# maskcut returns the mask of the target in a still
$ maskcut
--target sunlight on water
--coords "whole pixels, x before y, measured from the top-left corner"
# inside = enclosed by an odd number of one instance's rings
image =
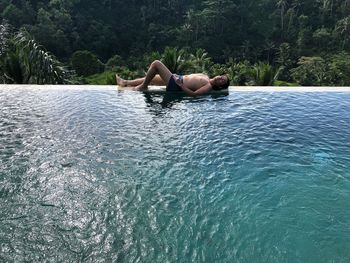
[[[71,261],[104,262],[336,262],[347,262],[350,257],[350,171],[350,93],[261,93],[232,92],[228,95],[208,96],[194,99],[164,94],[124,92],[108,89],[51,89],[46,87],[30,89],[0,89],[0,261],[11,262]]]

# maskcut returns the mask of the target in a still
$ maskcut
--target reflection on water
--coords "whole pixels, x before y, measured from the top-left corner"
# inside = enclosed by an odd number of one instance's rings
[[[211,95],[195,98],[166,94],[123,92],[105,89],[18,89],[0,89],[0,261],[9,262],[107,262],[333,262],[345,262],[350,256],[349,224],[350,182],[350,115],[349,94],[238,93]]]
[[[156,109],[166,109],[171,108],[175,105],[187,102],[199,102],[203,101],[203,97],[206,101],[209,98],[213,100],[217,100],[221,98],[227,98],[229,94],[228,90],[220,92],[212,93],[202,97],[188,97],[185,93],[175,92],[171,93],[165,92],[159,93],[161,92],[150,92],[150,91],[142,93],[145,98],[146,106],[149,107],[151,112],[157,114]]]

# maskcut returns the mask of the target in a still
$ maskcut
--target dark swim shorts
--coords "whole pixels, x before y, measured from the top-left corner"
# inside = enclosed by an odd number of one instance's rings
[[[183,76],[179,75],[173,74],[170,79],[166,88],[166,91],[169,92],[178,92],[182,91],[182,88],[176,83],[175,78],[175,77],[180,79],[181,82],[183,82]]]

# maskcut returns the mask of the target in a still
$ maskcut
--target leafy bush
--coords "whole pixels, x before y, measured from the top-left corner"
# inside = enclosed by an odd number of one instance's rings
[[[118,67],[123,66],[123,60],[119,55],[115,55],[109,59],[105,65],[105,69],[106,71],[111,70],[112,70]]]
[[[143,59],[142,63],[144,66],[142,67],[147,67],[144,69],[147,69],[152,62],[156,60],[161,60],[162,55],[158,52],[151,52],[143,55]]]
[[[85,78],[85,82],[88,84],[97,85],[116,85],[115,73],[111,71],[106,71],[104,72],[99,74],[95,74]]]
[[[140,71],[132,71],[126,67],[120,67],[116,69],[115,74],[118,74],[121,78],[126,79],[134,79],[141,76],[144,76],[144,72],[139,70]]]
[[[275,85],[275,81],[276,81],[280,73],[281,68],[275,68],[269,64],[266,64],[261,62],[252,66],[249,61],[245,61],[236,63],[231,58],[226,66],[228,66],[227,71],[227,75],[228,73],[232,85],[238,85],[243,86],[247,85],[258,86],[271,86]]]
[[[298,86],[298,84],[296,83],[292,83],[284,81],[278,80],[277,80],[274,82],[274,86],[289,86],[293,87],[294,86]]]
[[[228,67],[227,71],[226,71],[230,79],[231,85],[245,86],[252,82],[252,71],[253,69],[251,64],[247,61],[235,63],[232,59],[230,59],[227,65]]]
[[[200,48],[196,50],[195,54],[190,54],[190,57],[189,57],[191,65],[193,65],[193,68],[195,72],[205,73],[208,74],[213,63],[211,59],[208,55],[208,54],[205,50]]]
[[[103,72],[104,68],[104,66],[102,62],[92,53],[88,51],[84,50],[85,51],[76,51],[72,56],[71,60],[72,68],[74,69],[78,76],[89,76],[94,74]]]
[[[313,34],[313,42],[321,49],[327,49],[331,48],[332,42],[332,37],[331,30],[326,28],[320,28],[322,29],[317,29]]]
[[[6,84],[7,83],[24,84],[29,82],[29,80],[26,76],[25,68],[23,67],[23,63],[21,63],[21,57],[20,52],[16,49],[12,51],[7,53],[7,54],[3,59],[2,64],[3,76],[2,78]]]
[[[327,65],[324,59],[320,57],[301,57],[298,63],[298,67],[291,70],[291,74],[294,80],[301,85],[306,86],[317,86],[326,85],[330,84],[327,74]]]
[[[280,71],[279,78],[282,80],[286,81],[290,81],[291,79],[290,74],[290,70],[296,62],[292,55],[292,53],[291,46],[287,43],[282,43],[279,47],[277,53],[277,57],[276,61],[279,67],[280,67]]]
[[[270,64],[266,64],[261,62],[253,66],[253,70],[251,71],[252,75],[251,74],[253,81],[250,85],[259,86],[273,86],[278,77],[280,72],[280,68],[277,69],[273,68]]]
[[[330,63],[330,71],[332,82],[334,85],[345,86],[350,86],[350,54],[345,52],[342,52],[342,53],[332,56]]]
[[[221,64],[213,64],[209,72],[209,75],[214,76],[227,74],[228,70],[229,69],[225,66],[227,65]]]
[[[162,61],[168,68],[171,72],[176,73],[183,74],[190,73],[194,68],[193,62],[189,59],[189,54],[183,49],[179,49],[176,47],[166,47],[163,54],[161,59]]]

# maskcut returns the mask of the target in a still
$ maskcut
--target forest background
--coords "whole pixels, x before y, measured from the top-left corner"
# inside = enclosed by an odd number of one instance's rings
[[[115,73],[129,79],[144,75],[145,71],[152,60],[160,59],[173,71],[180,74],[203,72],[210,75],[227,74],[231,77],[231,85],[311,85],[350,86],[350,0],[203,0],[100,0],[51,0],[47,1],[25,0],[0,0],[0,83],[30,83],[115,84]]]

